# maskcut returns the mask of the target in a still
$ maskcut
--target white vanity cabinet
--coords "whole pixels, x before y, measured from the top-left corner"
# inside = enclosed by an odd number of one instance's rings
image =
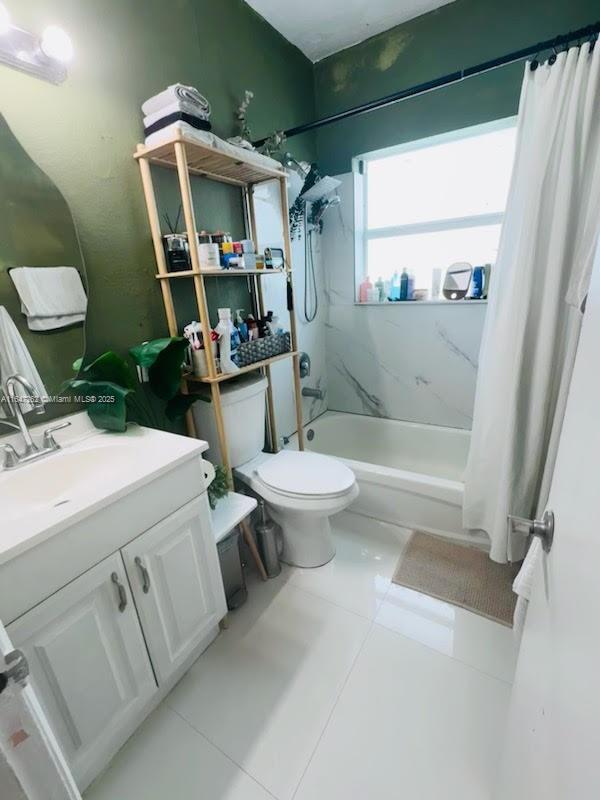
[[[123,549],[122,553],[147,645],[159,684],[163,685],[180,669],[227,612],[217,553],[210,523],[210,511],[205,493],[138,537]]]
[[[110,760],[152,708],[156,706],[218,633],[218,624],[227,611],[207,497],[205,492],[131,540],[89,569],[6,627],[13,645],[23,650],[30,666],[33,685],[81,791],[85,788]]]
[[[7,630],[13,644],[23,650],[29,663],[33,685],[79,786],[85,786],[140,723],[157,688],[133,601],[121,555],[117,552],[89,570],[10,625]]]

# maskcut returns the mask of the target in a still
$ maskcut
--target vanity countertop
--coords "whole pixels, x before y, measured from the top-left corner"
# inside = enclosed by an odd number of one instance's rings
[[[73,426],[55,437],[62,444],[62,449],[36,462],[10,470],[0,471],[0,565],[19,555],[173,469],[184,462],[199,457],[209,446],[203,441],[133,425],[125,433],[119,434],[99,431],[88,426],[86,414],[70,416]]]

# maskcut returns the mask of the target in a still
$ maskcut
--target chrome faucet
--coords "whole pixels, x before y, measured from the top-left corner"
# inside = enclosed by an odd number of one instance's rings
[[[20,375],[13,375],[6,379],[6,396],[9,408],[16,420],[16,424],[0,419],[0,423],[8,425],[19,430],[25,443],[25,449],[21,454],[10,444],[0,444],[0,451],[4,452],[2,466],[6,469],[10,469],[45,456],[61,448],[54,438],[53,432],[67,427],[71,424],[68,420],[52,426],[44,431],[41,447],[34,443],[25,420],[21,403],[26,403],[32,406],[37,414],[44,414],[45,408],[42,399],[36,395],[34,387],[27,379]],[[25,396],[17,393],[17,387],[26,392]]]
[[[23,376],[17,374],[9,377],[6,381],[6,391],[8,403],[11,411],[14,416],[25,443],[25,450],[23,454],[26,457],[34,453],[38,452],[39,449],[33,441],[26,424],[21,406],[21,402],[25,402],[31,404],[35,410],[35,414],[43,414],[45,409],[41,399],[35,395],[35,389],[31,383]],[[17,393],[17,386],[27,394],[23,397]]]
[[[324,398],[324,392],[322,389],[318,388],[302,387],[302,396],[315,398],[321,400]]]

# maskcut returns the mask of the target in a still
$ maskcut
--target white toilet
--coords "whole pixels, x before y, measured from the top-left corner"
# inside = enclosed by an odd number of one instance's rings
[[[353,472],[338,460],[317,453],[284,450],[276,454],[263,453],[265,426],[265,395],[267,382],[263,377],[240,380],[223,388],[221,393],[224,419],[229,445],[231,462],[235,476],[265,500],[270,516],[283,527],[283,561],[298,567],[318,567],[330,561],[335,554],[329,518],[347,507],[358,495],[359,489]],[[211,403],[199,402],[193,406],[198,435],[207,440],[210,446],[208,457],[213,463],[220,463],[221,459],[215,422]]]

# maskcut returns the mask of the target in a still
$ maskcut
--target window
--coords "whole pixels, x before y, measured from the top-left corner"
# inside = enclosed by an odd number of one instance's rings
[[[432,298],[432,283],[454,262],[467,262],[475,266],[495,263],[514,156],[516,135],[516,119],[509,119],[450,133],[363,156],[355,160],[359,220],[362,212],[362,227],[358,224],[357,251],[358,256],[357,285],[368,275],[373,283],[380,279],[389,283],[395,273],[401,274],[405,270],[414,276],[414,288],[422,299]]]

